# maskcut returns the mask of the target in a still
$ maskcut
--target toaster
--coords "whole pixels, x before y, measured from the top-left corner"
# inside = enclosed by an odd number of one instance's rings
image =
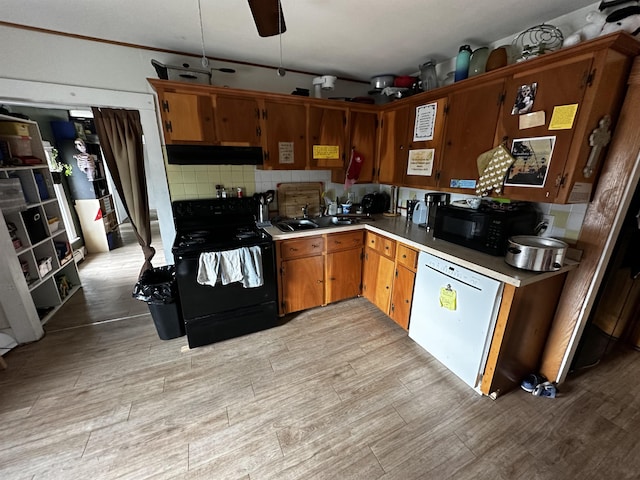
[[[377,192],[375,193],[367,194],[363,196],[362,203],[363,212],[365,213],[374,214],[383,213],[389,209],[390,203],[390,198],[388,194],[384,192]]]

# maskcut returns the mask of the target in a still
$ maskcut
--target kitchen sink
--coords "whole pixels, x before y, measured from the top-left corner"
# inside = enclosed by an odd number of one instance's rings
[[[275,222],[275,226],[284,232],[298,231],[312,229],[333,227],[337,226],[357,224],[361,218],[370,218],[366,215],[356,216],[339,215],[337,216],[327,216],[299,219],[287,219]]]

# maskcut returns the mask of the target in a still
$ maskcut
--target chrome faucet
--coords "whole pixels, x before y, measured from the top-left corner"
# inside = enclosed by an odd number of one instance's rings
[[[302,218],[307,219],[308,217],[308,204],[305,204],[304,208],[303,206],[302,209]]]

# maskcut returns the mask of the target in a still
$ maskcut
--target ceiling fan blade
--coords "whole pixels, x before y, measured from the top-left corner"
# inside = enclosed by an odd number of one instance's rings
[[[281,7],[279,4],[280,0],[248,0],[249,5],[259,34],[262,37],[274,36],[286,32],[286,27]]]

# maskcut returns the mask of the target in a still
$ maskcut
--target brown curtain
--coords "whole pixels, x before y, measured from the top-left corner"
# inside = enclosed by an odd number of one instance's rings
[[[142,129],[139,112],[121,109],[112,109],[93,107],[94,121],[107,165],[131,223],[134,232],[143,250],[145,261],[139,275],[148,269],[152,268],[151,260],[155,254],[155,250],[151,245],[151,233],[149,207],[144,164]]]

